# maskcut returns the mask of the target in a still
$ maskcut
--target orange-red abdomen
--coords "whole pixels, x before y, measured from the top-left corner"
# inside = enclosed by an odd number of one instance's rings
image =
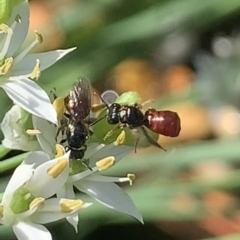
[[[145,116],[148,120],[148,124],[146,124],[146,128],[147,127],[154,132],[163,135],[171,137],[176,137],[180,134],[181,126],[180,119],[177,113],[167,110],[158,111],[154,109],[149,109],[151,110],[146,111]]]

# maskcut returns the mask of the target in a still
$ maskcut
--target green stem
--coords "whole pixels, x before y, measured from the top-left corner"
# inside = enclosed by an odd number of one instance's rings
[[[4,161],[0,162],[0,173],[2,173],[12,169],[18,166],[29,154],[29,152],[28,152],[26,153],[25,153],[15,156]]]
[[[8,153],[12,150],[5,147],[2,145],[0,145],[0,158],[2,158]]]

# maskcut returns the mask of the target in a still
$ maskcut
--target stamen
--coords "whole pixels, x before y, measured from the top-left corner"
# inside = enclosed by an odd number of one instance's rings
[[[128,179],[129,177],[129,183],[131,187],[136,178],[135,174],[127,174]]]
[[[69,213],[77,210],[80,209],[83,204],[83,201],[79,200],[74,200],[66,199],[68,200],[63,200],[60,204],[62,214],[63,213]]]
[[[4,209],[2,205],[0,205],[0,218],[2,218],[3,217],[3,213]]]
[[[21,17],[18,13],[15,18],[15,20],[17,23],[21,23]]]
[[[39,44],[43,42],[43,38],[41,34],[37,32],[37,30],[34,31],[36,35],[36,40]]]
[[[26,132],[27,134],[31,136],[35,136],[40,134],[42,133],[38,130],[32,129],[28,129]]]
[[[63,156],[65,154],[65,150],[63,146],[59,144],[57,144],[55,145],[56,153],[55,158],[57,158]]]
[[[68,163],[67,159],[62,159],[60,160],[52,167],[47,170],[47,174],[53,177],[53,178],[57,178],[66,167],[68,164]]]
[[[9,48],[9,47],[13,33],[13,30],[5,24],[0,24],[0,30],[6,34],[7,34],[6,38],[4,42],[4,44],[2,48],[2,52],[0,54],[0,59],[4,59],[5,56]]]
[[[99,171],[102,171],[107,169],[111,167],[115,164],[115,158],[114,156],[110,156],[108,157],[107,157],[97,162],[96,161],[96,166],[97,166]]]
[[[39,198],[36,198],[30,203],[29,208],[31,210],[35,208],[39,209],[43,207],[44,205],[44,203],[45,199],[41,197],[37,197]]]
[[[8,33],[8,31],[11,31],[11,28],[8,28],[10,27],[5,24],[0,24],[0,30],[5,33]]]
[[[0,67],[0,73],[1,75],[5,75],[9,71],[13,64],[13,58],[11,57],[12,58],[8,58],[4,60],[4,64]]]
[[[122,145],[125,141],[126,134],[124,130],[119,134],[119,135],[114,143],[116,146]]]
[[[56,110],[58,119],[61,120],[63,118],[64,114],[65,106],[64,102],[64,98],[62,97],[58,97],[54,100],[53,105],[53,106],[55,109]]]
[[[136,178],[134,174],[129,174],[125,177],[113,177],[98,175],[91,175],[91,179],[92,181],[107,182],[121,182],[119,183],[129,182],[130,185],[132,185],[134,180],[136,179],[134,178]]]
[[[40,60],[38,59],[36,59],[36,64],[31,74],[30,73],[30,78],[32,79],[36,78],[34,79],[38,80],[41,74],[40,65]]]
[[[43,40],[42,35],[38,33],[35,30],[36,35],[36,39],[26,48],[14,58],[15,63],[19,62],[24,56],[25,58],[25,54],[26,56],[28,52],[37,44],[42,42]]]

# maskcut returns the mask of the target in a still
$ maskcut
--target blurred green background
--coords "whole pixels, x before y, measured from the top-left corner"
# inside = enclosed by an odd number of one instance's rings
[[[97,203],[92,207],[80,213],[79,233],[75,234],[73,228],[65,221],[47,225],[53,234],[53,239],[81,239],[85,240],[100,239],[128,240],[137,239],[192,240],[199,239],[234,240],[240,238],[240,111],[240,0],[234,0],[116,0],[31,0],[30,4],[31,12],[31,23],[29,33],[29,42],[34,37],[33,30],[37,29],[44,37],[44,42],[35,49],[38,52],[77,46],[76,50],[42,73],[39,83],[48,93],[55,86],[59,94],[65,94],[77,77],[84,76],[91,80],[94,90],[100,93],[111,88],[120,94],[127,91],[137,91],[142,97],[143,101],[152,98],[156,99],[152,107],[177,111],[181,119],[182,131],[178,138],[169,138],[160,136],[159,141],[164,148],[169,149],[166,153],[153,147],[139,149],[137,153],[133,153],[114,168],[106,173],[123,176],[130,172],[136,173],[137,179],[132,187],[122,186],[127,191],[142,213],[146,225],[142,225],[129,217],[110,210]],[[1,109],[1,119],[12,104],[1,89]],[[15,239],[10,229],[2,231],[0,225],[1,239]],[[2,176],[0,186],[3,191],[11,172],[7,172]],[[85,196],[80,195],[87,201],[93,201]]]

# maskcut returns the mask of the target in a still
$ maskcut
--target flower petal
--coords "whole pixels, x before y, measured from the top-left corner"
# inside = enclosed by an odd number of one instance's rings
[[[33,165],[34,170],[35,169],[42,164],[50,160],[50,159],[49,155],[41,151],[36,151],[31,153],[30,153],[22,163],[22,164],[29,165]]]
[[[100,160],[109,156],[114,156],[115,158],[116,163],[126,156],[132,151],[132,147],[123,145],[119,146],[117,146],[113,144],[109,144],[99,150],[100,151],[95,152],[95,154],[90,157],[90,161],[89,165],[92,167],[95,166],[95,163]]]
[[[133,202],[129,195],[124,192],[120,187],[113,183],[101,182],[95,182],[84,180],[77,182],[74,184],[78,189],[79,190],[84,192],[94,198],[101,203],[107,207],[115,210],[129,215],[132,216],[137,219],[142,223],[143,223],[142,215],[141,214],[136,207]]]
[[[86,203],[84,204],[79,208],[71,212],[67,213],[62,212],[60,206],[60,202],[64,199],[60,198],[52,198],[45,201],[43,208],[36,212],[31,216],[31,220],[38,223],[44,224],[52,222],[65,218],[74,214],[80,210],[80,209],[85,208],[91,205],[91,204]]]
[[[17,14],[19,14],[21,18],[21,23],[17,23],[15,28],[13,31],[13,35],[11,39],[10,45],[7,52],[6,57],[10,57],[14,55],[14,54],[20,47],[23,43],[27,35],[29,26],[29,5],[28,1],[24,1],[16,6],[13,10],[10,20],[9,19],[8,24],[10,27],[15,20]]]
[[[39,59],[40,61],[40,70],[43,71],[43,70],[48,68],[67,54],[71,52],[77,48],[75,46],[74,48],[70,48],[65,50],[58,50],[41,53],[35,54],[29,54],[24,57],[21,61],[15,64],[11,70],[11,75],[14,76],[24,75],[29,76],[32,72],[36,64],[36,60]]]
[[[33,175],[33,165],[26,165],[22,164],[16,168],[7,186],[3,195],[2,201],[2,205],[8,205],[9,203],[9,196],[17,189],[21,186],[25,184]]]
[[[57,115],[55,110],[52,104],[51,103],[49,98],[45,91],[41,88],[33,81],[30,80],[26,78],[16,78],[18,79],[13,79],[2,84],[1,87],[5,90],[8,95],[13,101],[15,103],[30,113],[36,115],[56,124],[57,124]]]
[[[56,193],[58,195],[56,196],[60,198],[64,198],[75,199],[76,198],[75,195],[73,188],[73,185],[69,183],[65,183],[67,184],[64,184],[62,188]]]
[[[36,224],[29,222],[28,223],[24,222],[19,222],[15,225],[13,225],[13,230],[18,239],[19,240],[33,240],[31,239],[38,240],[52,240],[52,237],[49,231],[44,226],[37,224]]]
[[[77,234],[78,230],[78,228],[79,218],[78,213],[75,213],[70,216],[66,217],[66,219],[74,228]]]
[[[46,198],[50,197],[60,190],[59,189],[63,186],[67,179],[69,174],[69,164],[68,160],[70,152],[69,152],[64,155],[58,158],[46,162],[35,169],[34,174],[31,180],[26,185],[26,186],[36,198],[37,196]],[[57,176],[52,176],[54,175],[49,174],[49,170],[51,169],[58,164],[60,160],[64,160],[63,159],[67,160],[67,165],[59,172]]]
[[[33,115],[32,118],[34,129],[38,130],[42,133],[36,136],[41,147],[44,152],[48,154],[51,158],[53,158],[55,154],[55,150],[56,140],[55,138],[56,134],[56,127],[54,124],[50,123],[45,119],[41,118],[37,116]]]

